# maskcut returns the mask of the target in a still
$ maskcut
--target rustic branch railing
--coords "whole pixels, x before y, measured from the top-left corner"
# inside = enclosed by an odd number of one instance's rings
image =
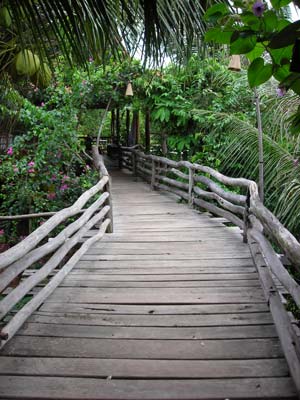
[[[283,349],[300,397],[300,344],[291,320],[282,301],[272,276],[273,273],[292,297],[296,304],[300,308],[300,287],[286,269],[274,249],[274,245],[280,248],[293,266],[300,272],[300,244],[296,239],[262,203],[259,198],[257,184],[249,179],[228,177],[209,167],[185,161],[175,161],[162,157],[146,154],[135,148],[122,147],[122,165],[131,171],[135,177],[139,176],[151,184],[152,189],[159,189],[171,192],[188,202],[190,206],[194,205],[206,210],[215,215],[225,218],[232,223],[242,229],[244,242],[248,242],[253,259],[258,271],[264,292],[269,304]],[[236,194],[223,186],[235,187],[235,191],[244,192],[244,194]]]
[[[99,170],[100,180],[95,186],[83,193],[73,205],[58,212],[21,242],[0,255],[0,293],[4,294],[0,304],[0,320],[3,320],[0,335],[0,348],[6,344],[28,318],[56,288],[75,265],[81,256],[95,241],[101,239],[106,232],[113,232],[112,206],[110,188],[110,179],[102,158],[97,149],[93,147],[93,156],[95,167]],[[60,265],[69,253],[96,224],[100,225],[98,233],[85,241],[42,289],[9,319],[7,315],[15,306],[39,284],[51,275]],[[13,280],[36,262],[51,254],[51,257],[42,266],[20,282],[18,286],[8,291],[6,290]],[[52,231],[69,218],[79,214],[80,217],[63,229],[56,237],[50,238],[44,244],[37,246],[41,241],[47,238]],[[94,202],[83,211],[82,209],[94,196],[100,194]]]

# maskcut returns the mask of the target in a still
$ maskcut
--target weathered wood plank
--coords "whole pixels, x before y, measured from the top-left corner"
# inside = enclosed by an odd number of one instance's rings
[[[111,261],[134,260],[147,261],[151,260],[153,262],[164,260],[170,261],[177,260],[185,260],[189,262],[191,260],[206,260],[211,257],[222,260],[227,259],[231,260],[235,258],[239,259],[243,257],[249,259],[248,251],[243,254],[239,253],[239,254],[233,252],[224,254],[216,254],[213,250],[209,253],[207,252],[203,253],[191,254],[186,253],[180,254],[151,254],[149,251],[149,254],[106,254],[88,254],[84,255],[81,259],[83,261],[90,261],[94,260],[103,261]]]
[[[2,398],[8,397],[31,398],[38,393],[38,399],[72,399],[105,400],[124,400],[137,399],[154,400],[159,399],[194,400],[199,399],[199,395],[205,400],[230,398],[259,399],[265,398],[272,399],[284,399],[295,400],[296,396],[295,390],[291,379],[286,377],[278,378],[252,378],[238,379],[178,380],[125,380],[81,378],[37,377],[24,377],[8,376],[0,382],[0,392]]]
[[[25,336],[16,336],[13,341],[9,342],[3,349],[3,354],[11,356],[67,357],[100,358],[163,359],[200,359],[204,360],[225,359],[241,359],[274,358],[282,357],[282,352],[279,341],[276,338],[258,339],[204,340],[199,341],[197,340],[162,340],[106,339],[66,338],[60,338]]]
[[[155,315],[151,314],[145,315],[111,315],[72,313],[57,313],[53,312],[39,311],[29,318],[29,322],[47,323],[54,324],[63,324],[99,326],[133,326],[188,327],[215,326],[257,325],[267,325],[274,324],[270,313],[254,313],[232,314],[219,314],[197,315]]]
[[[114,378],[122,378],[126,377],[137,378],[200,378],[225,378],[248,377],[283,377],[288,376],[288,370],[284,359],[233,360],[216,360],[212,361],[202,360],[141,360],[119,359],[87,359],[69,358],[65,359],[59,358],[38,358],[28,357],[24,358],[8,357],[2,357],[0,365],[0,374],[6,374],[17,375],[24,370],[31,376],[46,376],[93,377],[104,378],[111,376]]]
[[[253,320],[248,325],[201,327],[181,327],[179,330],[178,327],[153,327],[129,326],[101,326],[100,330],[98,326],[88,325],[76,325],[55,323],[28,323],[20,330],[19,335],[24,336],[68,337],[86,338],[125,339],[163,339],[167,340],[180,339],[192,340],[209,339],[240,339],[277,337],[276,330],[273,325],[250,325],[255,321]]]
[[[137,288],[129,290],[125,288],[103,288],[99,289],[93,288],[57,288],[54,294],[49,297],[47,301],[59,301],[101,303],[138,304],[191,304],[191,303],[198,304],[208,303],[212,304],[219,303],[247,303],[264,302],[265,300],[262,290],[257,288],[249,290],[245,288],[240,289],[238,288],[203,288],[199,289],[195,288],[157,288],[153,289],[149,288]]]
[[[188,287],[186,288],[194,287],[192,288],[201,287],[260,287],[260,281],[251,280],[241,281],[243,280],[227,281],[195,281],[197,280],[189,281],[181,281],[177,280],[169,281],[151,281],[151,275],[147,275],[150,279],[149,281],[117,281],[117,275],[114,281],[94,280],[85,279],[82,275],[82,279],[72,280],[70,276],[61,283],[60,287],[79,287],[102,288],[118,288],[116,287],[125,288],[181,288]]]
[[[252,313],[265,312],[269,311],[267,303],[239,304],[207,304],[185,305],[180,304],[172,305],[128,305],[112,304],[106,305],[94,303],[83,303],[49,302],[47,301],[41,306],[40,311],[68,312],[90,314],[133,314],[174,315],[186,314],[185,315],[193,314],[197,315],[214,314]]]
[[[71,273],[65,278],[64,282],[69,281],[79,280],[81,281],[85,279],[92,281],[100,280],[101,281],[131,281],[129,282],[137,281],[141,282],[146,281],[159,281],[163,282],[178,281],[204,281],[205,283],[210,282],[215,283],[219,281],[223,282],[227,280],[231,282],[237,280],[237,284],[253,281],[252,284],[258,282],[258,274],[254,273],[236,274],[232,273],[214,274],[207,274],[189,273],[191,274],[180,273],[174,274],[174,270],[169,273],[163,270],[153,271],[148,271],[148,274],[141,274],[137,272],[133,274],[125,274],[122,269],[120,271],[111,269],[112,273],[108,275],[105,270],[101,273],[87,273],[85,274]],[[158,272],[162,272],[159,275]]]
[[[182,261],[176,260],[148,260],[138,261],[140,260],[121,260],[117,261],[109,260],[111,261],[102,260],[101,262],[84,260],[80,260],[77,265],[78,268],[90,268],[95,267],[108,269],[121,268],[139,268],[143,267],[143,269],[164,268],[183,268],[187,270],[191,268],[202,268],[203,270],[207,268],[215,268],[214,273],[219,268],[225,268],[229,271],[234,268],[238,268],[240,272],[246,270],[246,267],[254,270],[253,262],[251,258],[236,258],[230,259],[226,258],[222,259],[217,259],[213,257],[209,259],[189,260],[189,262],[183,265]],[[75,272],[76,267],[74,269]]]

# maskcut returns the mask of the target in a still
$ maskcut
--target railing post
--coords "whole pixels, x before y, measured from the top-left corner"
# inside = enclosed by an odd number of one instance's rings
[[[244,225],[243,230],[243,241],[244,243],[248,243],[248,238],[247,233],[249,226],[249,221],[250,197],[250,193],[249,188],[247,191],[245,209],[244,207],[243,221]]]
[[[136,179],[137,177],[137,156],[134,150],[132,152],[132,169],[133,175]]]
[[[194,171],[190,166],[189,169],[189,180],[188,197],[188,203],[191,208],[193,206],[194,198],[193,192],[194,184]]]
[[[109,193],[109,196],[105,202],[105,205],[107,205],[111,208],[110,209],[108,213],[108,218],[110,219],[110,223],[107,228],[107,233],[113,233],[113,208],[112,203],[111,184],[111,179],[109,175],[108,178],[109,179],[107,183],[104,187],[104,190]]]
[[[152,159],[152,166],[151,181],[151,189],[154,190],[155,190],[155,182],[156,168],[156,164],[154,159]]]

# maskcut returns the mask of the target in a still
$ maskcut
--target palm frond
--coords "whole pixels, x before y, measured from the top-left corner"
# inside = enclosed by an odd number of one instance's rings
[[[113,56],[119,56],[123,49],[127,55],[139,40],[143,45],[144,56],[153,58],[159,62],[171,41],[179,52],[186,53],[195,43],[197,38],[203,35],[205,28],[202,16],[205,11],[201,0],[130,0],[72,0],[72,2],[64,0],[21,0],[4,0],[0,3],[9,7],[13,22],[13,28],[20,39],[20,47],[24,48],[32,45],[41,57],[50,58],[57,49],[68,58],[70,62],[74,61],[85,64],[89,55],[93,55],[97,59],[102,59],[105,52],[109,50]]]
[[[263,140],[264,152],[265,182],[265,188],[266,204],[288,228],[297,234],[300,232],[300,221],[299,217],[300,213],[300,168],[298,160],[295,160],[293,153],[268,135],[264,134]],[[243,121],[231,114],[221,113],[217,113],[213,111],[201,110],[193,110],[194,118],[198,121],[200,115],[200,120],[204,126],[212,129],[212,133],[217,130],[223,129],[224,133],[227,137],[228,144],[219,155],[222,162],[221,167],[224,172],[232,175],[241,176],[252,179],[257,180],[258,176],[258,133],[257,129],[247,122]]]

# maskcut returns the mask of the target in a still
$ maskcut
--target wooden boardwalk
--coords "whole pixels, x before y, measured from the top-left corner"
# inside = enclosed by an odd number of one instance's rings
[[[114,173],[113,177],[114,233],[90,248],[60,286],[34,314],[14,338],[5,346],[0,355],[0,398],[37,399],[295,399],[296,394],[266,302],[247,245],[243,244],[239,229],[223,225],[220,219],[212,219],[206,214],[200,214],[183,204],[176,203],[171,195],[151,191],[146,184],[134,181],[128,174]]]

